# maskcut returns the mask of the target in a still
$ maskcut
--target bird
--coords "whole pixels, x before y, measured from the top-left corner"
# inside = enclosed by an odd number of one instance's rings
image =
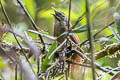
[[[66,13],[57,10],[53,7],[51,8],[54,10],[55,14],[51,14],[54,16],[54,25],[53,23],[54,27],[54,30],[53,34],[56,38],[57,36],[57,41],[60,43],[62,43],[65,39],[67,37],[63,36],[60,35],[69,30],[72,30],[72,24],[69,22],[68,24],[68,17],[64,14]],[[70,73],[71,77],[75,80],[80,80],[80,74],[82,71],[80,66],[71,64],[70,67]],[[71,58],[71,61],[74,62],[81,63],[82,61],[80,56],[76,54],[73,54]],[[76,35],[78,34],[73,34],[71,35],[70,36],[71,40],[76,44],[80,44],[80,41],[78,36]],[[78,50],[82,53],[83,53],[83,50],[79,48]]]

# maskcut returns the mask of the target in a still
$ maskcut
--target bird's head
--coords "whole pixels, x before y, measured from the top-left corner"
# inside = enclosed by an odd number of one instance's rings
[[[55,14],[52,14],[55,18],[56,19],[60,22],[63,21],[67,22],[68,20],[67,16],[62,12],[61,11],[57,11],[54,7],[51,8],[54,10]]]

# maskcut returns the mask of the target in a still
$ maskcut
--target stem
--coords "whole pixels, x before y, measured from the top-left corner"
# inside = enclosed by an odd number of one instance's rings
[[[93,48],[93,44],[92,31],[90,20],[90,13],[89,4],[88,0],[86,0],[86,16],[87,20],[88,32],[88,36],[90,48],[89,47],[90,50],[89,51],[91,54],[91,60],[92,72],[93,80],[96,80],[95,73],[95,65],[94,64],[95,60]]]

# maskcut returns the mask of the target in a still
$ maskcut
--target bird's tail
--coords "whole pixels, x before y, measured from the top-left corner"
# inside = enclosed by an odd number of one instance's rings
[[[82,69],[80,68],[83,68],[79,65],[71,64],[70,67],[70,75],[73,80],[81,80]],[[81,63],[82,62],[81,57],[76,54],[73,54],[72,58],[71,56],[71,61],[75,63]]]

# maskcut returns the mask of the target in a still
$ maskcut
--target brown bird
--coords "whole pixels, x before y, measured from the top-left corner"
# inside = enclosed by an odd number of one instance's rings
[[[61,34],[68,30],[68,26],[69,24],[69,30],[73,29],[72,28],[72,24],[70,23],[68,24],[68,18],[67,17],[63,12],[59,11],[58,12],[55,8],[51,8],[55,11],[55,14],[53,14],[54,18],[54,36],[59,38],[56,40],[60,43],[61,43],[65,40],[65,36],[60,36]],[[70,67],[70,71],[71,77],[75,80],[80,80],[81,67],[77,65],[72,65],[71,63]],[[71,58],[72,61],[74,62],[81,63],[82,61],[81,62],[81,57],[76,54],[73,54]],[[80,43],[79,36],[78,38],[77,34],[73,34],[69,36],[71,37],[70,38],[75,42],[73,43],[79,44]],[[79,51],[83,53],[82,49],[79,48]]]

